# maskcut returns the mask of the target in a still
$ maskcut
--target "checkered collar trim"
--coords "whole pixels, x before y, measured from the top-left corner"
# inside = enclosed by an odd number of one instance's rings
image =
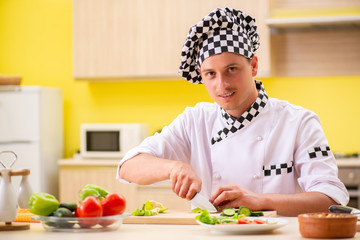
[[[181,57],[181,61],[179,69],[179,74],[188,81],[195,84],[202,84],[202,78],[197,70],[201,64],[206,58],[218,53],[229,52],[236,53],[250,59],[254,55],[260,44],[259,37],[257,30],[257,26],[254,18],[238,10],[230,8],[219,8],[212,11],[209,15],[204,17],[201,21],[191,27],[188,35],[182,49]]]
[[[258,96],[254,103],[250,107],[249,109],[242,114],[239,118],[235,118],[229,114],[221,107],[221,116],[225,119],[227,126],[223,129],[218,132],[211,140],[212,145],[226,138],[230,135],[240,130],[247,125],[256,117],[257,117],[260,112],[265,106],[268,100],[268,96],[266,93],[262,84],[262,82],[255,80],[256,87],[258,91]]]

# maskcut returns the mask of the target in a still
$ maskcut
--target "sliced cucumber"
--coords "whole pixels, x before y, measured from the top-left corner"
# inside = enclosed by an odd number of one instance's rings
[[[225,209],[221,212],[221,216],[225,216],[230,217],[234,216],[236,212],[235,209],[231,208],[227,208]]]
[[[244,206],[240,206],[239,209],[239,214],[242,214],[246,216],[251,216],[252,212],[250,209]]]
[[[264,216],[263,212],[259,211],[255,212],[252,212],[251,216]]]

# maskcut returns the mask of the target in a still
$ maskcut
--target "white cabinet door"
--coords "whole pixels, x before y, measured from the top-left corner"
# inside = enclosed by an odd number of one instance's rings
[[[36,140],[39,140],[39,98],[38,93],[34,92],[24,92],[20,91],[8,92],[0,92],[0,143],[5,143],[28,142]]]

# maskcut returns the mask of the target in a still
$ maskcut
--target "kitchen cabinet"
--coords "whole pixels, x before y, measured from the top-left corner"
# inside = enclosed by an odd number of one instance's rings
[[[150,1],[144,0],[73,0],[73,35],[74,75],[76,79],[99,80],[119,79],[136,77],[147,78],[180,77],[177,73],[180,62],[181,49],[191,25],[195,24],[212,10],[219,7],[232,7],[248,13],[256,18],[261,39],[261,45],[258,51],[259,65],[259,76],[268,76],[270,71],[269,38],[269,31],[264,22],[268,16],[268,0],[231,0],[227,1],[217,0],[184,0],[180,1],[164,0],[154,0]]]
[[[338,175],[339,179],[342,181],[348,190],[350,198],[350,200],[348,206],[354,207],[356,208],[360,208],[360,159],[358,158],[345,158],[343,159],[339,159],[337,160],[338,170],[339,168]]]
[[[333,0],[306,1],[286,0],[271,0],[270,5],[270,18],[265,21],[271,29],[270,42],[271,66],[271,74],[274,76],[330,76],[353,75],[360,75],[360,70],[359,66],[360,60],[360,21],[360,0],[354,0],[337,1]]]
[[[118,161],[114,160],[106,160],[102,159],[86,160],[62,159],[58,161],[59,169],[59,189],[60,201],[65,202],[79,202],[78,193],[87,184],[95,184],[103,187],[111,192],[116,192],[121,194],[126,198],[127,202],[126,212],[130,212],[136,208],[140,208],[144,202],[148,199],[159,201],[173,210],[181,210],[188,211],[191,209],[190,202],[179,197],[172,192],[169,184],[145,186],[133,184],[128,184],[120,183],[116,178],[117,167]]]

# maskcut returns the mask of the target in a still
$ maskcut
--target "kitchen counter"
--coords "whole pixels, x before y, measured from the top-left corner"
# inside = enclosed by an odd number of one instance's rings
[[[206,240],[213,239],[240,239],[248,239],[250,235],[234,235],[214,234],[204,227],[197,225],[170,225],[148,224],[122,224],[118,230],[114,231],[104,232],[82,233],[46,232],[40,223],[31,223],[30,230],[14,231],[8,231],[0,232],[0,239],[13,240],[23,239],[30,240],[58,240],[76,240],[80,239],[95,240],[104,239],[108,240],[117,239],[136,240],[143,239],[150,240],[169,239],[173,240],[196,239],[202,239]],[[251,239],[274,239],[278,240],[285,239],[300,239],[302,238],[298,230],[298,223],[297,218],[285,218],[289,220],[289,224],[266,234],[251,235]],[[356,237],[360,238],[360,234],[358,232]]]
[[[79,239],[95,240],[103,239],[110,240],[117,240],[121,239],[128,240],[137,240],[141,239],[152,240],[170,239],[172,240],[197,239],[201,240],[218,239],[249,239],[250,235],[252,239],[274,239],[278,240],[285,239],[303,239],[300,234],[298,228],[298,222],[296,217],[285,217],[289,220],[289,224],[273,231],[269,233],[245,235],[230,235],[215,233],[217,234],[212,233],[207,229],[199,225],[180,225],[138,224],[122,224],[119,229],[115,231],[103,232],[81,233],[57,232],[46,232],[40,223],[31,223],[30,230],[14,231],[8,231],[0,232],[0,239],[13,240],[23,239],[30,240],[64,240],[81,240]],[[356,233],[355,239],[360,239],[360,233]]]
[[[336,160],[337,164],[339,168],[342,167],[360,167],[360,158],[340,158]]]

